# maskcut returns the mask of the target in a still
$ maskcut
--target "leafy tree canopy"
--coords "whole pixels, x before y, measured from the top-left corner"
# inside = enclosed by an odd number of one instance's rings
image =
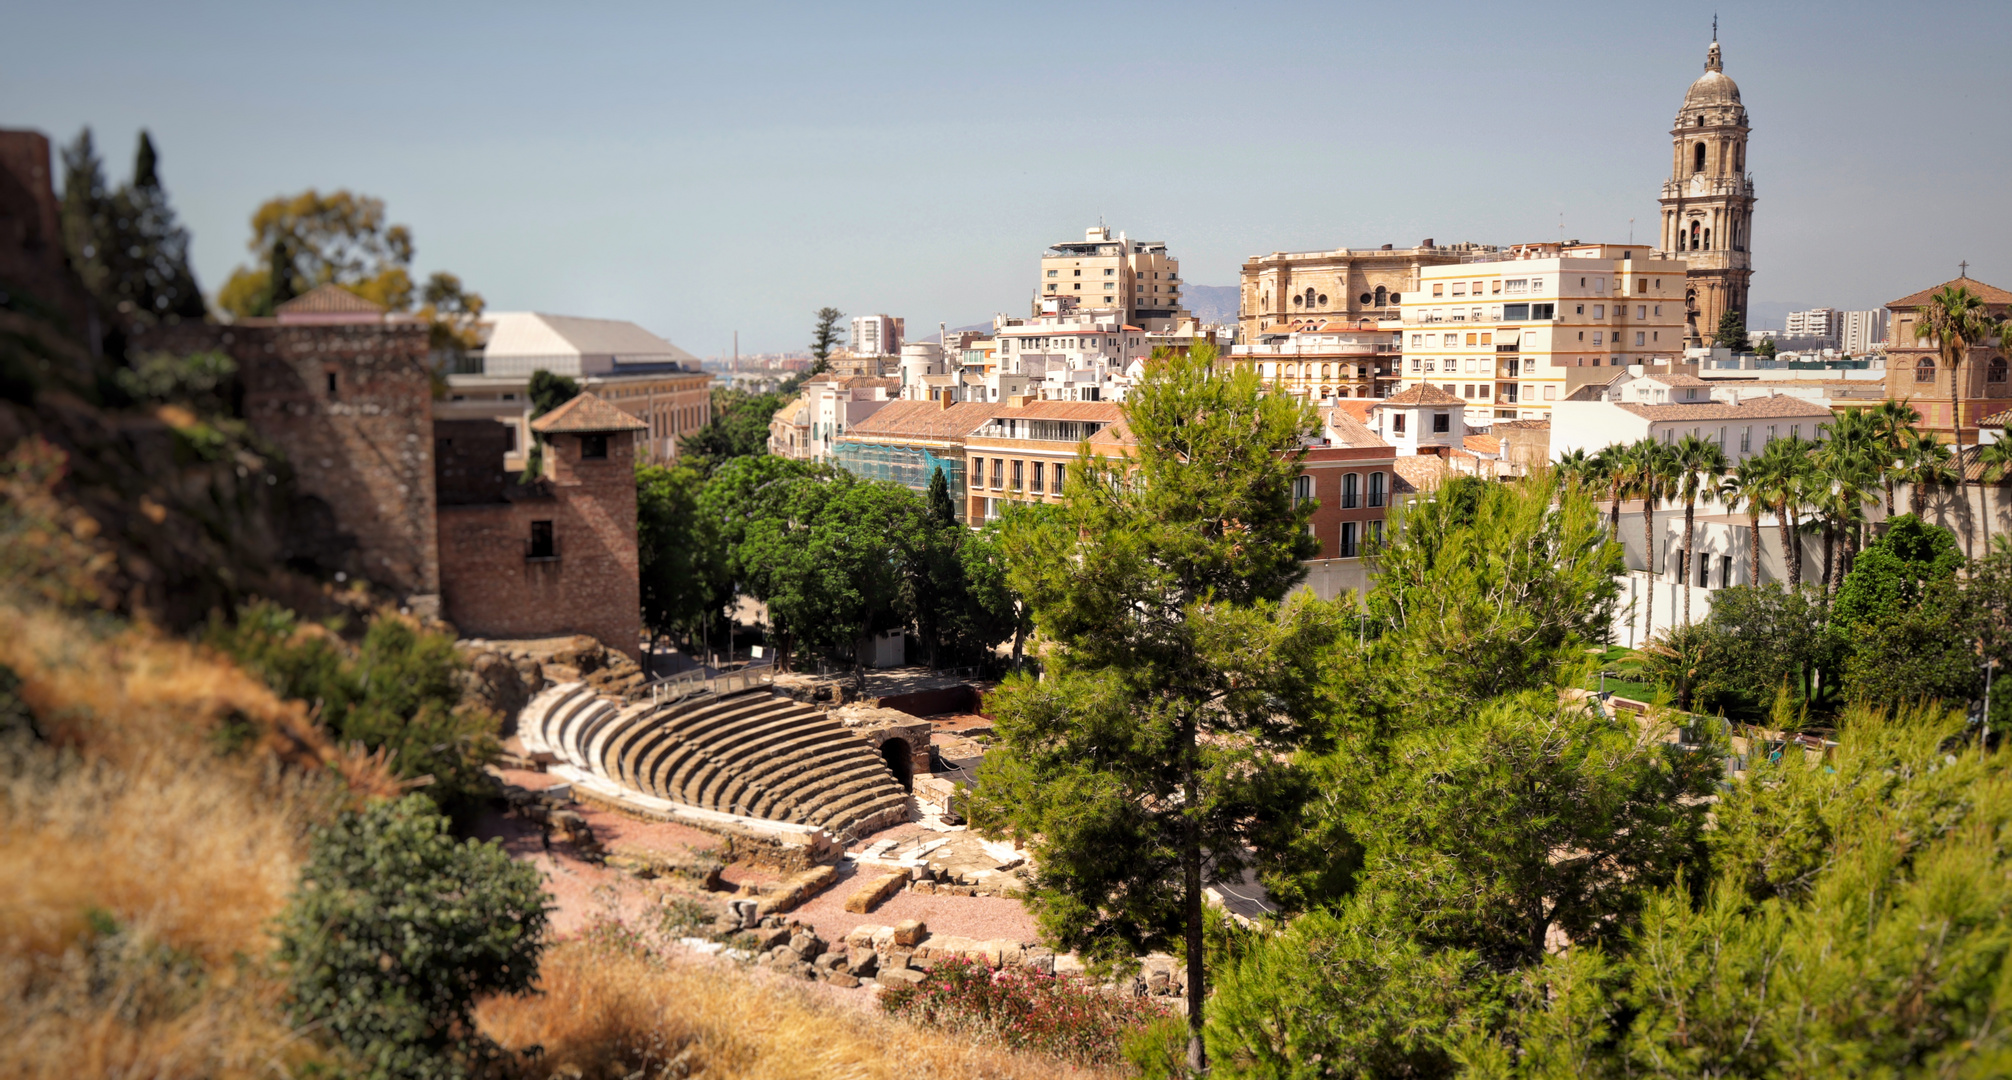
[[[1951,579],[1965,561],[1954,533],[1926,522],[1914,514],[1902,514],[1890,520],[1886,532],[1868,544],[1858,556],[1837,595],[1832,615],[1843,627],[1867,623],[1900,614],[1919,603],[1929,582]]]

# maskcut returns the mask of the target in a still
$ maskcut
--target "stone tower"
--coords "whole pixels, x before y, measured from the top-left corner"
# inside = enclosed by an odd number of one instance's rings
[[[1736,83],[1724,73],[1715,28],[1703,75],[1689,87],[1673,127],[1673,168],[1662,190],[1661,249],[1687,264],[1687,343],[1709,343],[1725,311],[1747,312],[1751,270],[1750,241],[1754,186],[1745,168],[1749,125]]]

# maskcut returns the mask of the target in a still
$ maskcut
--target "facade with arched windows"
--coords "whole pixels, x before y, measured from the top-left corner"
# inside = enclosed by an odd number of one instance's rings
[[[1672,174],[1662,187],[1660,246],[1666,257],[1682,259],[1688,266],[1687,339],[1693,345],[1711,340],[1725,311],[1747,312],[1751,268],[1750,235],[1755,197],[1753,180],[1744,167],[1749,127],[1737,84],[1723,72],[1720,47],[1715,38],[1708,49],[1705,73],[1689,87],[1671,133],[1673,141]]]
[[[1405,292],[1416,285],[1421,268],[1456,263],[1486,249],[1471,244],[1438,246],[1430,238],[1413,248],[1342,249],[1308,252],[1277,252],[1248,259],[1242,266],[1239,323],[1242,341],[1254,342],[1264,333],[1311,320],[1326,322],[1394,319]]]
[[[2008,381],[2008,356],[2003,343],[1995,335],[1971,344],[1955,371],[1956,404],[1951,403],[1951,374],[1934,339],[1917,334],[1923,319],[1921,309],[1935,293],[1948,288],[1962,288],[1981,298],[1985,317],[1998,320],[2012,315],[2012,292],[1965,276],[1904,296],[1885,305],[1888,315],[1886,397],[1909,401],[1922,417],[1919,427],[1946,442],[1951,438],[1955,411],[1960,410],[1964,444],[1973,445],[1980,440],[1979,420],[2012,409],[2012,381]]]

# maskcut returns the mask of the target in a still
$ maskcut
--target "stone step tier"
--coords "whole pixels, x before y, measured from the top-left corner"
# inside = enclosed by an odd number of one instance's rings
[[[636,792],[711,811],[817,827],[848,840],[907,817],[908,796],[879,753],[855,734],[817,710],[759,687],[719,696],[705,695],[664,704],[618,702],[602,697],[580,682],[553,686],[535,696],[522,712],[517,730],[528,751],[550,753],[563,762]]]

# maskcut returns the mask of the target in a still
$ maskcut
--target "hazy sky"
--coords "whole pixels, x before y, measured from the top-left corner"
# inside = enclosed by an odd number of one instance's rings
[[[417,235],[417,270],[452,269],[496,307],[632,319],[703,356],[726,352],[737,328],[743,351],[804,348],[816,307],[905,315],[913,336],[1026,308],[1041,248],[1102,219],[1136,237],[1167,240],[1193,284],[1233,285],[1242,259],[1268,251],[1464,240],[1499,243],[1558,238],[1610,240],[1654,239],[1657,194],[1670,160],[1668,131],[1686,86],[1701,72],[1715,4],[1378,3],[768,4],[122,4],[3,0],[0,24],[0,125],[36,127],[63,141],[91,124],[116,180],[126,175],[137,128],[153,131],[169,191],[193,234],[198,279],[211,292],[247,254],[248,215],[264,198],[313,186],[378,194]],[[2012,288],[2012,4],[1730,4],[1718,9],[1725,60],[1752,118],[1756,324],[1784,305],[1870,307],[1955,275],[1961,258],[1979,278]]]

